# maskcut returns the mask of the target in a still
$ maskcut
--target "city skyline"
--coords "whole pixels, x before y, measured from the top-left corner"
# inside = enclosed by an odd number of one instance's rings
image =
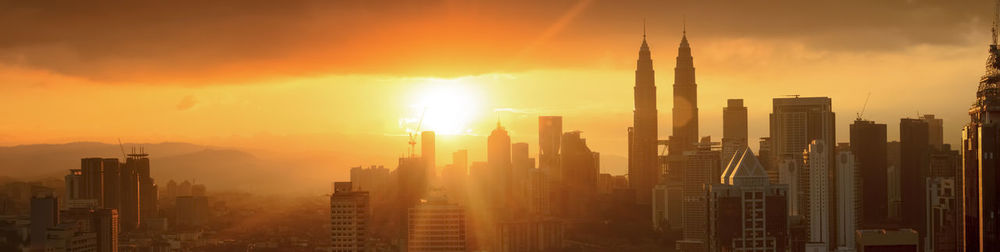
[[[848,11],[855,2],[845,3],[810,21],[816,35],[796,34],[803,29],[785,21],[799,18],[785,10],[799,4],[776,4],[771,12],[733,14],[739,8],[761,9],[763,5],[748,3],[724,5],[713,4],[627,3],[619,8],[636,11],[623,14],[602,9],[610,3],[584,1],[579,4],[552,4],[512,3],[519,7],[537,7],[539,13],[525,13],[525,21],[498,24],[470,17],[466,10],[493,17],[515,11],[489,3],[473,4],[454,3],[435,5],[451,7],[428,14],[413,14],[426,22],[406,25],[393,24],[385,12],[353,20],[368,22],[386,16],[373,31],[333,29],[327,21],[305,21],[305,33],[284,35],[293,42],[312,38],[337,41],[322,32],[356,38],[348,47],[336,42],[316,58],[304,56],[300,49],[255,44],[226,51],[228,55],[258,48],[272,48],[276,53],[233,57],[209,57],[203,62],[192,62],[188,59],[216,47],[211,41],[250,37],[291,25],[286,20],[260,32],[235,29],[232,33],[204,39],[182,35],[165,43],[163,51],[180,50],[179,45],[196,45],[186,56],[170,57],[159,53],[140,58],[134,50],[150,48],[133,43],[137,48],[114,48],[81,42],[74,36],[52,37],[53,29],[23,33],[25,38],[50,40],[35,47],[16,41],[3,49],[3,82],[13,84],[0,98],[7,107],[32,108],[8,112],[18,119],[1,125],[0,145],[98,141],[159,142],[174,141],[246,149],[286,156],[298,151],[340,154],[349,158],[330,162],[327,167],[346,167],[371,163],[388,164],[406,152],[406,132],[416,130],[416,123],[426,107],[424,129],[439,133],[438,160],[459,149],[470,149],[470,161],[485,158],[482,136],[488,135],[499,114],[515,143],[537,138],[535,117],[542,115],[565,116],[565,128],[586,131],[592,148],[605,154],[603,170],[623,175],[628,144],[621,131],[630,121],[629,77],[634,69],[634,45],[641,40],[643,15],[661,86],[674,78],[669,66],[685,20],[699,71],[699,117],[701,134],[721,139],[721,114],[728,98],[742,98],[748,110],[749,144],[757,150],[757,138],[767,136],[767,115],[771,98],[793,94],[831,97],[835,102],[833,110],[844,117],[860,112],[870,91],[872,96],[864,111],[866,119],[892,124],[897,118],[933,114],[945,120],[945,142],[957,146],[969,99],[982,64],[982,41],[988,41],[989,2],[978,3],[982,8],[960,4],[895,3],[875,6],[858,13]],[[671,136],[671,89],[660,87],[657,93],[658,136]],[[389,47],[372,47],[394,36],[415,36],[396,32],[407,28],[428,31],[456,41],[419,40]],[[118,15],[109,6],[84,6],[111,13],[107,20],[80,19],[82,28],[119,20],[135,21],[137,25],[158,23],[154,20]],[[386,8],[390,14],[416,6],[303,4],[321,13],[336,7],[359,9]],[[357,67],[343,65],[352,58],[335,57],[344,47],[372,52]],[[101,127],[99,119],[107,114],[152,114]],[[208,66],[201,72],[159,67],[169,62]],[[478,46],[464,47],[469,56],[458,56],[440,48],[458,43]],[[16,17],[31,21],[61,12],[59,8]],[[308,70],[271,69],[270,62],[294,63]],[[230,12],[233,16],[264,11],[268,4]],[[854,24],[898,30],[889,34],[875,34]],[[93,70],[70,67],[88,59],[81,53],[88,48]],[[217,28],[236,28],[240,26],[207,19],[196,19]],[[301,5],[273,15],[277,18],[309,9]],[[898,127],[888,126],[888,140],[898,140]],[[837,120],[837,131],[848,132],[849,120]],[[492,36],[473,31],[478,28],[506,31]],[[458,66],[458,61],[487,62],[478,67]],[[80,57],[45,56],[65,50]],[[169,36],[180,32],[175,28],[152,32]],[[107,42],[126,43],[108,35],[98,35]],[[756,20],[750,23],[735,22],[734,16]],[[168,15],[157,11],[136,10],[154,16]],[[546,99],[550,93],[566,93],[564,97]],[[850,12],[855,21],[839,22]],[[518,64],[499,52],[516,55]],[[345,177],[344,169],[327,175]],[[847,134],[838,134],[837,142],[848,140]],[[263,22],[253,18],[244,18],[247,23]],[[10,10],[37,9],[29,5]],[[885,15],[908,21],[886,20]],[[912,93],[897,93],[903,86]],[[119,61],[139,61],[133,66]],[[819,11],[810,6],[803,13]],[[593,87],[586,90],[572,89],[579,86]]]
[[[339,2],[296,0],[284,3],[244,2],[121,4],[0,3],[0,17],[28,26],[0,26],[16,36],[0,41],[0,81],[11,92],[0,92],[0,106],[8,119],[0,123],[0,251],[321,251],[582,252],[586,251],[973,252],[1000,250],[1000,166],[995,157],[1000,148],[1000,0],[987,4],[847,1],[836,3],[765,2],[699,3],[644,1],[621,3],[590,0],[567,2]]]

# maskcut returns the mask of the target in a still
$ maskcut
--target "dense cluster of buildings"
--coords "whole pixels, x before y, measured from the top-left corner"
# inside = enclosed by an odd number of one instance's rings
[[[536,251],[562,247],[567,227],[597,218],[595,211],[602,202],[613,202],[621,213],[652,217],[644,222],[660,232],[679,232],[674,249],[683,251],[993,251],[1000,247],[999,203],[997,163],[992,160],[1000,143],[1000,128],[994,120],[1000,116],[1000,50],[992,44],[987,72],[980,84],[977,103],[970,111],[972,121],[966,127],[962,146],[956,150],[943,142],[943,120],[930,115],[899,119],[899,142],[888,142],[886,124],[864,119],[860,113],[850,126],[849,142],[838,142],[831,97],[791,97],[773,98],[768,137],[761,137],[756,154],[749,147],[747,110],[742,99],[729,99],[723,111],[723,135],[720,143],[698,134],[697,86],[691,47],[685,33],[678,48],[673,87],[672,136],[661,140],[657,135],[656,89],[650,49],[644,35],[635,72],[634,126],[628,128],[628,173],[625,178],[600,173],[599,154],[589,149],[578,131],[563,132],[561,116],[540,116],[538,159],[529,157],[527,143],[511,143],[508,133],[499,123],[488,139],[487,162],[469,162],[466,150],[453,153],[453,161],[437,177],[434,157],[434,133],[423,132],[423,156],[402,157],[395,172],[380,168],[352,170],[352,178],[378,191],[394,175],[397,183],[400,223],[405,223],[409,232],[398,232],[399,242],[414,250],[461,251],[477,249],[504,251]],[[422,226],[428,216],[414,215],[433,206],[457,211],[441,226]],[[439,186],[453,199],[451,203],[425,201],[429,187]],[[450,236],[424,236],[433,229]],[[463,238],[468,247],[451,247]],[[377,182],[368,178],[374,174],[386,178]]]
[[[208,200],[205,194],[205,186],[185,181],[179,184],[171,180],[162,193],[150,174],[149,156],[141,149],[126,155],[123,163],[118,158],[83,158],[79,169],[71,169],[64,179],[65,191],[61,192],[45,186],[30,190],[30,206],[27,210],[27,219],[15,212],[4,211],[10,215],[0,215],[0,231],[4,236],[1,250],[22,251],[178,251],[195,247],[200,233],[210,218]]]

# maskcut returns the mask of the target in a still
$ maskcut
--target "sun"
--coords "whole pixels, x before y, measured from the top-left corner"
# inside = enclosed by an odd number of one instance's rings
[[[406,126],[408,132],[416,131],[416,127],[422,114],[423,119],[419,131],[434,131],[439,135],[447,135],[466,134],[471,132],[469,126],[476,117],[479,109],[479,98],[472,85],[462,78],[452,79],[429,78],[424,80],[421,90],[417,91],[414,101],[410,107],[412,118]],[[413,124],[415,120],[417,124]]]

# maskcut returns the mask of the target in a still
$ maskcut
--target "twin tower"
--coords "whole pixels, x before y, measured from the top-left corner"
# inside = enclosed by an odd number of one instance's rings
[[[645,205],[649,205],[652,199],[652,190],[660,178],[661,172],[658,150],[656,91],[655,81],[650,50],[644,32],[635,73],[634,100],[634,116],[633,127],[629,128],[628,176],[630,187],[635,191],[637,203]],[[673,135],[669,139],[668,151],[672,154],[677,154],[696,149],[698,140],[698,123],[697,90],[693,60],[685,29],[679,47],[674,76],[673,93],[673,106],[672,115]]]

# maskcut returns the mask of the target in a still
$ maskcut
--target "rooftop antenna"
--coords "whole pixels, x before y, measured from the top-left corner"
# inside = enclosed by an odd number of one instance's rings
[[[865,111],[871,95],[871,94],[870,90],[863,105],[863,106],[858,114],[857,112],[857,119],[855,120],[859,121],[862,120],[863,115]]]
[[[643,38],[645,41],[646,37],[646,20],[647,19],[643,18]]]
[[[686,36],[686,15],[683,15],[682,18],[682,35]]]

